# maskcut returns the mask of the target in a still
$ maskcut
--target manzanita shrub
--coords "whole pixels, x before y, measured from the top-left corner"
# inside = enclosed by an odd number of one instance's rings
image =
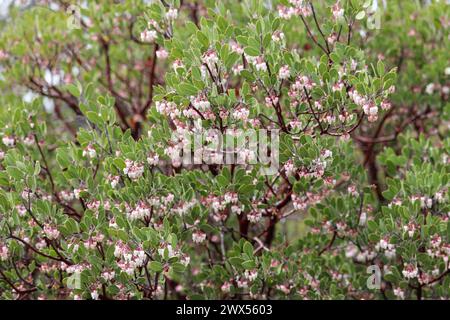
[[[450,293],[449,150],[449,6],[443,1],[370,1],[357,0],[129,1],[90,1],[79,6],[57,1],[36,1],[36,7],[11,7],[8,17],[1,22],[0,55],[2,97],[0,171],[0,293],[1,299],[449,299]],[[267,139],[251,144],[256,133],[264,132]]]

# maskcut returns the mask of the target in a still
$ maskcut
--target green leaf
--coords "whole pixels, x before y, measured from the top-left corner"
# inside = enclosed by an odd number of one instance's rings
[[[18,180],[22,179],[23,175],[22,171],[21,171],[16,167],[12,166],[8,166],[6,170],[10,176],[17,180]]]
[[[381,77],[383,76],[385,72],[385,68],[384,63],[380,60],[378,60],[377,65],[377,71],[379,76]]]
[[[35,162],[34,174],[35,176],[39,175],[39,174],[41,170],[40,162],[38,161]]]
[[[72,84],[68,84],[66,87],[67,90],[74,96],[78,98],[81,94],[80,90],[79,89],[76,85]]]
[[[185,267],[182,263],[177,262],[175,263],[171,266],[174,272],[178,273],[182,273],[184,272],[186,268]]]
[[[256,268],[256,264],[254,260],[248,260],[242,263],[242,267],[244,267],[246,269],[252,269]]]
[[[241,71],[240,75],[244,78],[250,82],[254,82],[256,79],[254,75],[248,70],[245,69]]]
[[[377,230],[378,226],[378,225],[375,221],[371,220],[369,220],[367,221],[368,229],[371,232],[375,232]]]
[[[69,156],[66,150],[61,148],[57,150],[56,159],[61,168],[66,168],[70,165],[70,161]]]
[[[153,271],[158,273],[163,271],[163,266],[161,262],[155,261],[151,261],[149,264],[149,268]]]
[[[236,267],[240,267],[244,261],[242,258],[238,257],[232,257],[228,259],[229,263],[234,266]]]
[[[253,246],[250,242],[246,241],[243,246],[243,252],[248,255],[246,256],[252,257],[253,255]]]
[[[362,20],[365,16],[365,11],[361,11],[354,17],[358,20]]]
[[[245,53],[250,56],[258,56],[260,55],[260,51],[257,49],[253,47],[246,47],[244,50]]]
[[[450,219],[447,223],[447,242],[449,242],[450,240]]]
[[[89,111],[86,114],[86,118],[87,116],[88,120],[95,124],[100,125],[104,122],[103,121],[100,114],[97,113],[93,111]]]
[[[197,38],[202,46],[205,48],[209,47],[209,41],[207,36],[203,33],[201,31],[197,31]]]
[[[195,95],[197,94],[199,90],[194,86],[192,84],[186,83],[181,83],[177,88],[177,93],[184,96],[188,96]]]

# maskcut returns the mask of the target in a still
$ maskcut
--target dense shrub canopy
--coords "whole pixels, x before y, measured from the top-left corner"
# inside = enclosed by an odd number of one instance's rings
[[[42,0],[28,6],[12,5],[0,24],[0,87],[2,91],[0,117],[0,296],[4,299],[448,299],[450,295],[449,259],[450,249],[449,161],[449,5],[444,1],[282,0],[170,1],[88,1],[78,5]],[[264,156],[278,156],[267,164],[246,141],[245,133],[257,129],[279,137]],[[220,135],[237,144],[231,155],[240,161],[220,164],[225,155],[214,151]],[[188,164],[176,155],[200,155],[200,161]],[[203,138],[195,151],[187,142],[199,136]]]

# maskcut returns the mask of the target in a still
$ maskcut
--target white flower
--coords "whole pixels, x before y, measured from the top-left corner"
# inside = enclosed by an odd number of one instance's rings
[[[297,129],[301,129],[302,125],[301,121],[300,121],[297,119],[290,121],[289,124],[292,128]]]
[[[200,111],[205,111],[209,109],[210,109],[210,103],[207,99],[206,97],[202,96],[198,95],[200,96],[193,97],[195,96],[191,96],[190,101],[191,99],[191,102],[194,107],[195,108]]]
[[[440,192],[436,192],[435,197],[436,202],[439,203],[443,203],[444,201],[443,192],[439,191]]]
[[[35,140],[34,141],[34,136],[31,134],[30,134],[23,139],[23,143],[28,146],[30,146],[34,144]]]
[[[224,199],[226,203],[234,203],[234,204],[238,202],[238,197],[237,193],[233,192],[228,192],[224,195]]]
[[[168,52],[163,48],[162,48],[158,50],[157,49],[156,54],[157,58],[163,60],[167,59],[168,55]]]
[[[385,239],[380,239],[379,243],[378,244],[379,248],[383,249],[387,249],[388,243]]]
[[[112,188],[116,188],[120,180],[120,177],[118,176],[111,176],[110,179],[110,184]]]
[[[97,300],[99,298],[99,294],[98,294],[97,290],[93,290],[92,292],[91,290],[91,296],[93,300]]]
[[[154,30],[149,30],[147,29],[140,33],[140,35],[141,41],[146,42],[147,42],[151,43],[155,41],[157,37],[157,32]]]
[[[248,287],[248,283],[247,280],[241,278],[237,279],[237,282],[236,280],[238,288],[244,288],[244,289]]]
[[[144,170],[144,166],[136,162],[135,162],[128,159],[125,160],[126,166],[123,170],[124,174],[128,175],[128,177],[132,180],[136,180],[140,178],[143,174]]]
[[[236,42],[232,42],[230,45],[230,47],[231,51],[236,53],[240,55],[242,55],[244,52],[243,48],[237,43]]]
[[[202,58],[203,63],[207,64],[210,68],[215,65],[218,61],[218,57],[215,51],[211,49],[204,53],[204,54]]]
[[[351,258],[355,257],[358,253],[359,250],[357,246],[353,244],[349,244],[345,249],[345,254],[346,258]]]
[[[159,162],[159,155],[157,154],[153,154],[155,155],[150,155],[147,157],[147,161],[149,165],[153,165],[153,166],[158,164]]]
[[[232,117],[237,120],[239,120],[246,121],[248,118],[250,112],[249,109],[246,108],[242,106],[237,108],[232,112]]]
[[[239,215],[241,214],[244,209],[244,208],[243,204],[242,206],[236,205],[232,205],[231,208],[232,213]]]
[[[6,245],[1,245],[0,248],[0,260],[2,261],[6,261],[8,258],[9,249],[8,248]]]
[[[143,266],[143,265],[145,261],[145,257],[146,257],[145,253],[142,249],[138,249],[133,251],[133,259],[135,266],[135,267],[139,267]]]
[[[295,10],[293,7],[279,6],[278,9],[278,13],[280,17],[280,18],[288,20],[289,19],[295,14]]]
[[[228,282],[224,282],[222,286],[221,287],[221,291],[225,293],[229,293],[231,288],[231,284]]]
[[[435,85],[434,83],[430,83],[426,86],[425,91],[426,93],[430,95],[432,95],[435,89]]]
[[[283,40],[284,40],[285,36],[283,32],[279,31],[275,31],[277,32],[274,32],[272,36],[272,40],[275,42],[279,42]]]
[[[432,247],[435,248],[439,248],[441,244],[442,240],[442,238],[437,234],[436,234],[431,238],[430,242]]]
[[[259,210],[255,210],[247,214],[247,218],[250,222],[251,223],[256,223],[260,221],[262,217],[262,215],[260,211]]]
[[[403,300],[405,299],[405,295],[404,291],[400,288],[394,288],[393,291],[394,295],[398,298]]]
[[[263,71],[263,72],[267,71],[267,65],[263,58],[263,57],[259,56],[261,57],[257,57],[254,61],[254,65],[257,71]]]
[[[109,271],[105,271],[102,273],[102,277],[107,281],[108,281],[112,280],[115,276],[115,272],[113,271],[107,272]]]
[[[291,176],[294,172],[295,170],[294,163],[292,159],[290,159],[285,163],[284,168],[287,176]]]
[[[176,72],[178,68],[184,68],[184,64],[183,63],[180,59],[177,59],[173,62],[172,67]]]
[[[446,95],[448,95],[450,92],[450,87],[448,86],[443,86],[442,89],[442,93]]]
[[[140,201],[135,208],[127,213],[127,215],[130,220],[143,219],[141,218],[149,217],[151,213],[150,207],[144,202],[142,201]]]
[[[164,257],[164,255],[167,248],[168,257],[169,259],[175,256],[176,256],[176,254],[171,245],[169,244],[168,243],[165,247],[161,248],[158,249],[158,254],[162,257]]]
[[[4,136],[3,135],[2,141],[5,146],[10,147],[14,146],[15,144],[15,138],[11,136],[6,136],[8,135]]]
[[[391,107],[391,103],[387,101],[383,100],[385,101],[382,101],[381,106],[382,110],[386,111],[390,109]]]
[[[323,159],[331,158],[333,155],[332,151],[327,149],[325,151],[324,149],[323,155]]]
[[[180,262],[185,266],[185,267],[189,265],[190,261],[190,257],[187,255],[183,255],[181,258]]]
[[[396,250],[394,245],[393,244],[389,244],[388,243],[387,248],[385,251],[385,255],[387,258],[392,260],[393,259],[396,257]]]
[[[365,226],[367,219],[367,213],[364,211],[363,211],[360,216],[359,226]]]
[[[95,158],[97,154],[95,149],[90,143],[83,151],[82,156],[83,154],[83,157]]]
[[[86,191],[86,189],[74,189],[73,194],[74,194],[74,198],[76,199],[80,199],[81,193],[82,192]]]
[[[232,69],[234,75],[236,76],[240,74],[243,69],[244,71],[244,66],[241,64],[237,64],[239,65],[235,65]]]
[[[198,244],[199,244],[205,241],[206,239],[206,234],[203,232],[199,230],[196,230],[198,231],[193,232],[192,237],[193,241]]]
[[[255,270],[246,270],[244,273],[245,278],[247,278],[250,282],[254,282],[252,281],[256,280],[257,276],[258,276],[258,272]]]
[[[404,268],[402,272],[403,276],[408,279],[412,279],[417,277],[418,275],[418,271],[417,266],[416,266],[412,264],[406,264],[405,262]]]
[[[339,1],[337,1],[332,7],[332,12],[335,19],[337,20],[343,17],[344,13],[344,9],[340,7]]]
[[[155,104],[156,110],[161,114],[168,116],[173,119],[180,115],[180,110],[178,110],[177,105],[173,102],[163,100],[161,101],[157,101]]]
[[[300,197],[294,194],[290,197],[292,198],[292,203],[295,210],[305,210],[307,206],[307,203]]]
[[[174,8],[170,8],[167,12],[166,14],[166,18],[169,20],[175,20],[178,16],[178,10]]]
[[[60,233],[57,229],[47,224],[45,225],[44,226],[43,231],[46,236],[49,240],[51,240],[55,239],[59,237]]]
[[[279,71],[279,78],[283,80],[289,78],[290,74],[290,70],[288,65],[285,65],[281,67]]]

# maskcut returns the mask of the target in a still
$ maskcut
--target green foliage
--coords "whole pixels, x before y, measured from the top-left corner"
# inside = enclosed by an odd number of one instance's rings
[[[369,1],[258,1],[160,1],[148,5],[130,0],[114,4],[109,1],[88,2],[80,10],[82,17],[79,28],[68,28],[66,7],[12,8],[0,34],[1,100],[0,123],[0,294],[1,298],[104,299],[448,299],[450,294],[449,265],[450,235],[448,110],[449,83],[448,48],[448,5],[435,1],[427,5],[420,1],[390,2],[373,13]],[[211,136],[212,131],[231,136],[245,163],[183,163],[173,156],[185,146],[184,137]],[[279,158],[274,175],[261,174],[266,163],[249,160],[252,155],[242,132],[252,129],[279,132]],[[368,267],[375,266],[380,287],[374,288],[368,283]],[[369,28],[371,20],[381,13],[380,29]],[[205,138],[201,145],[202,157],[213,143]]]

